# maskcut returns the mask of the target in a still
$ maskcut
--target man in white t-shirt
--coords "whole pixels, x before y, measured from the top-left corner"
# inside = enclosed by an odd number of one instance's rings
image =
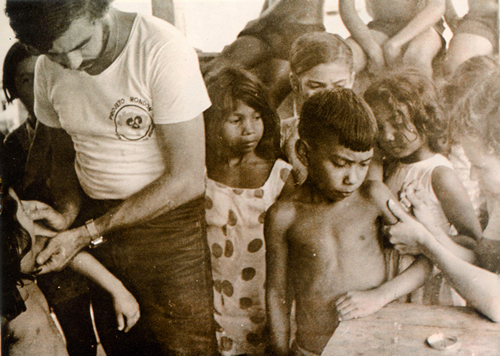
[[[136,296],[141,308],[141,321],[126,335],[114,333],[103,315],[114,313],[100,306],[101,296],[94,301],[98,330],[107,354],[127,355],[138,354],[210,355],[216,353],[209,252],[205,236],[204,207],[205,149],[202,113],[210,104],[199,69],[196,53],[173,27],[162,20],[109,8],[110,0],[70,0],[61,2],[37,0],[8,0],[6,9],[11,25],[19,40],[41,56],[36,67],[35,92],[35,112],[39,120],[49,128],[55,158],[50,183],[54,196],[55,210],[42,206],[31,215],[60,231],[37,257],[42,274],[62,269],[78,251],[91,245],[94,254]]]

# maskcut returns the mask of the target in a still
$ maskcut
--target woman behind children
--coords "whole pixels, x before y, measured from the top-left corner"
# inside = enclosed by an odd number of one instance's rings
[[[406,203],[405,188],[409,183],[418,183],[429,192],[432,202],[432,209],[441,227],[451,235],[461,235],[454,238],[460,244],[473,247],[475,242],[481,235],[481,229],[466,191],[453,169],[452,165],[442,153],[446,153],[448,128],[447,120],[439,103],[437,90],[429,79],[415,71],[407,70],[403,72],[394,72],[374,82],[364,94],[364,98],[373,110],[379,126],[379,145],[385,156],[384,169],[384,181],[389,187],[402,201]],[[412,301],[428,304],[464,305],[457,294],[443,284],[442,276],[436,275],[434,279],[429,281],[424,287],[412,295]]]
[[[298,159],[295,153],[295,143],[299,137],[297,127],[299,119],[299,113],[303,104],[309,97],[322,90],[338,88],[352,88],[354,79],[352,51],[340,36],[325,32],[314,32],[299,37],[293,44],[290,55],[290,65],[291,69],[290,80],[293,92],[292,112],[279,114],[283,116],[293,115],[281,121],[281,141],[280,146],[289,163],[293,164],[293,173],[296,181],[302,183],[306,180],[307,170]]]
[[[208,225],[208,241],[212,254],[212,265],[215,293],[215,318],[218,324],[217,336],[220,350],[224,356],[243,354],[256,355],[264,353],[265,342],[263,333],[266,322],[265,297],[265,253],[263,226],[266,210],[273,204],[283,190],[292,166],[279,159],[279,121],[277,115],[269,106],[266,93],[261,83],[251,73],[235,68],[226,68],[213,77],[206,85],[213,105],[204,112],[206,131],[207,159],[206,217]]]

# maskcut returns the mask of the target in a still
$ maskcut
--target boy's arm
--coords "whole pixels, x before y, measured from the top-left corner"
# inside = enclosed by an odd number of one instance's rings
[[[72,260],[69,265],[74,270],[82,274],[111,294],[117,318],[118,328],[121,331],[128,332],[135,324],[138,320],[140,315],[139,309],[139,305],[134,297],[123,285],[120,280],[108,271],[103,265],[87,252],[79,252]]]
[[[346,293],[337,299],[336,303],[336,307],[342,320],[348,320],[360,317],[365,317],[374,313],[389,303],[412,292],[424,284],[432,270],[432,264],[426,257],[419,255],[411,265],[404,271],[393,279],[373,289],[366,291],[351,291]]]
[[[370,30],[367,26],[361,19],[356,9],[354,0],[339,0],[339,13],[344,24],[349,31],[352,37],[361,47],[369,58],[375,71],[382,69],[385,65],[383,52],[381,47],[374,39]]]
[[[432,26],[441,19],[445,12],[445,0],[428,0],[426,6],[398,33],[384,44],[384,55],[386,62],[390,65],[395,59],[399,57],[402,51],[402,47],[408,43],[420,34]]]
[[[287,229],[291,220],[290,214],[287,213],[282,204],[278,202],[269,209],[266,215],[264,230],[266,245],[266,294],[267,314],[270,332],[270,346],[273,354],[280,355],[288,355],[290,338],[290,317],[291,301],[287,296],[287,282],[288,246],[286,235]]]

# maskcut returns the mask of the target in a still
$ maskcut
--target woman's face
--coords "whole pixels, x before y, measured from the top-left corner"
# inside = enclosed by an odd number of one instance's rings
[[[490,150],[489,150],[483,140],[467,137],[462,140],[462,145],[467,156],[471,164],[470,178],[479,182],[479,186],[483,192],[490,196],[492,195],[500,199],[500,157]]]
[[[297,76],[291,73],[292,86],[301,103],[305,102],[310,97],[323,90],[339,88],[346,88],[351,89],[354,81],[354,73],[345,64],[338,62],[320,64]]]
[[[34,109],[34,78],[35,66],[38,56],[31,56],[21,61],[18,65],[16,69],[15,78],[15,85],[18,96],[21,101],[29,112],[33,115]]]

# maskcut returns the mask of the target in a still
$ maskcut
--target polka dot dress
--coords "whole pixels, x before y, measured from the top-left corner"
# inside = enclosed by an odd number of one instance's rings
[[[263,225],[266,211],[278,198],[292,167],[282,160],[277,160],[264,186],[256,189],[239,189],[226,186],[207,178],[206,201],[206,215],[208,226],[207,235],[211,253],[214,289],[215,319],[217,323],[217,337],[221,355],[263,354],[265,345],[263,338],[264,327],[266,323],[265,298],[265,246],[263,232]]]

